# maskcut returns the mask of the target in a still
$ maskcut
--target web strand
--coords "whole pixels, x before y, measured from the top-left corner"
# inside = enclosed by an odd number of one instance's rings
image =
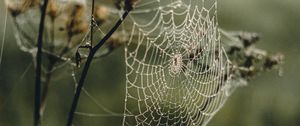
[[[124,31],[130,28],[131,32],[127,31],[130,35],[129,41],[125,46],[126,82],[126,89],[124,110],[123,114],[111,111],[92,95],[92,93],[84,89],[85,95],[98,107],[105,113],[100,113],[76,112],[76,115],[84,117],[97,117],[102,118],[123,116],[123,126],[167,126],[171,125],[190,126],[199,126],[206,125],[219,109],[223,106],[229,95],[228,91],[230,87],[228,84],[230,80],[230,63],[220,42],[220,38],[217,19],[217,4],[216,0],[145,0],[138,4],[126,20],[126,24],[123,25]],[[25,21],[16,19],[15,23],[17,31],[16,36],[19,47],[24,51],[34,55],[36,50],[35,43],[30,39],[36,36],[30,36],[24,31],[32,20],[32,15],[26,15],[20,15],[19,19],[26,19]],[[88,31],[85,35],[80,43],[77,47],[87,45],[91,42],[89,38],[93,34],[101,37],[105,35],[105,27],[93,23],[96,21],[91,21],[90,25],[94,27],[93,32]],[[44,53],[48,54],[60,59],[64,62],[56,66],[53,70],[58,69],[67,65],[72,67],[72,77],[74,81],[74,86],[77,87],[77,82],[76,73],[77,69],[71,59],[50,53],[45,50]],[[112,13],[116,16],[121,11],[110,8]],[[87,57],[83,48],[81,55],[83,59]]]
[[[223,51],[220,41],[216,14],[217,12],[217,2],[204,0],[200,1],[192,0],[184,2],[180,0],[162,1],[149,1],[140,5],[141,8],[150,4],[160,6],[153,9],[136,10],[135,12],[148,12],[151,16],[148,21],[142,18],[138,13],[134,13],[130,16],[133,23],[131,39],[125,47],[126,69],[126,94],[124,112],[123,126],[128,126],[137,125],[141,126],[180,125],[206,125],[211,118],[223,105],[227,98],[225,86],[229,80],[229,62]]]
[[[8,10],[6,6],[5,11],[5,15],[4,24],[3,33],[1,46],[0,53],[0,68],[2,65],[3,55],[5,43],[6,34],[7,22],[8,14]]]

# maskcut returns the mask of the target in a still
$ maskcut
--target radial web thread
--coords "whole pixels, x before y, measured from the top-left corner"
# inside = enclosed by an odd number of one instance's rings
[[[133,23],[131,37],[125,48],[126,68],[126,94],[124,112],[123,126],[168,126],[172,125],[179,126],[195,126],[206,125],[213,115],[222,107],[228,96],[226,88],[230,79],[229,70],[229,61],[221,45],[216,13],[217,13],[217,2],[214,0],[150,0],[141,2],[138,6],[136,10],[129,16]],[[148,17],[143,16],[142,13],[147,13]],[[148,7],[153,9],[143,9]]]

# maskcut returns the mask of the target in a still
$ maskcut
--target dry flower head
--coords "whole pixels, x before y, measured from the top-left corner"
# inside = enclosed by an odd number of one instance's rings
[[[129,37],[129,36],[125,31],[121,31],[119,32],[115,32],[108,40],[107,44],[109,44],[113,49],[118,47],[124,44],[128,41]]]
[[[59,12],[58,11],[58,6],[56,1],[54,0],[50,0],[48,4],[47,11],[47,13],[51,18],[53,20],[57,17]]]
[[[70,12],[66,22],[66,29],[68,33],[68,37],[70,38],[75,35],[85,32],[88,30],[88,25],[86,21],[84,19],[85,6],[83,4],[77,3],[73,5],[71,5],[70,10]]]
[[[98,25],[103,23],[108,19],[109,15],[109,11],[107,7],[101,5],[97,5],[99,6],[96,6],[95,10],[94,15],[95,20]]]
[[[17,1],[9,0],[5,0],[5,5],[6,3],[7,8],[13,17],[17,17],[19,14],[23,13],[30,8],[32,8],[38,6],[40,1],[38,0],[25,0]]]

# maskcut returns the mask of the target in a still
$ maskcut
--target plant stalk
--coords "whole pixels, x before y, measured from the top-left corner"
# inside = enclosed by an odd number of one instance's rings
[[[94,29],[93,31],[94,23],[94,13],[95,9],[94,11],[95,5],[95,0],[92,0],[92,7],[91,12],[92,10],[91,15],[90,29],[90,43],[92,47],[93,45],[93,33]]]
[[[103,45],[112,35],[119,27],[122,23],[124,20],[128,15],[131,10],[126,10],[123,14],[121,18],[119,19],[115,25],[99,42],[95,47],[91,48],[88,56],[82,73],[78,84],[76,90],[73,100],[71,108],[68,115],[67,126],[71,126],[73,121],[74,115],[79,99],[83,86],[87,76],[88,71],[90,67],[90,66],[95,54]]]
[[[44,2],[42,6],[41,7],[41,15],[40,19],[39,30],[37,44],[37,48],[38,48],[36,56],[36,67],[35,84],[35,88],[34,109],[34,126],[40,126],[41,124],[40,115],[41,97],[41,76],[42,58],[42,53],[43,39],[44,27],[45,23],[46,11],[48,4],[48,0],[44,0]]]
[[[41,102],[40,111],[41,118],[43,117],[44,113],[47,103],[47,98],[49,90],[50,83],[52,78],[52,72],[53,68],[56,63],[56,59],[55,61],[50,62],[49,66],[48,64],[47,72],[45,76],[45,80],[42,92]]]

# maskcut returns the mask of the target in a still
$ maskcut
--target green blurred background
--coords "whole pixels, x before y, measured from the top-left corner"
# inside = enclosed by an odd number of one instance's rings
[[[248,86],[239,88],[229,99],[223,108],[210,122],[209,126],[300,126],[300,31],[300,0],[220,0],[218,6],[219,25],[225,30],[240,31],[250,31],[257,32],[263,35],[262,39],[257,46],[270,52],[282,52],[285,56],[284,73],[284,77],[279,77],[276,71],[271,71],[260,75],[250,82]],[[20,51],[15,41],[13,28],[10,17],[8,20],[4,50],[3,60],[0,66],[0,126],[28,126],[32,125],[33,95],[33,84],[34,80],[33,67],[31,63],[31,55]],[[86,86],[87,91],[96,98],[98,102],[107,108],[115,112],[123,113],[123,105],[125,90],[125,69],[123,49],[120,48],[108,57],[97,61],[92,66],[92,70],[89,74]],[[74,84],[70,73],[72,69],[67,67],[62,71],[56,71],[61,74],[55,77],[51,86],[48,104],[43,121],[43,126],[61,126],[65,124],[74,88]],[[76,115],[74,123],[77,125],[84,126],[92,126],[102,124],[105,126],[117,126],[121,124],[122,117],[89,117]],[[96,104],[86,95],[82,95],[78,109],[78,111],[93,113],[101,113],[105,114],[104,108]],[[0,36],[2,41],[5,12],[5,8],[1,0],[0,7]],[[28,72],[24,73],[28,67]]]

